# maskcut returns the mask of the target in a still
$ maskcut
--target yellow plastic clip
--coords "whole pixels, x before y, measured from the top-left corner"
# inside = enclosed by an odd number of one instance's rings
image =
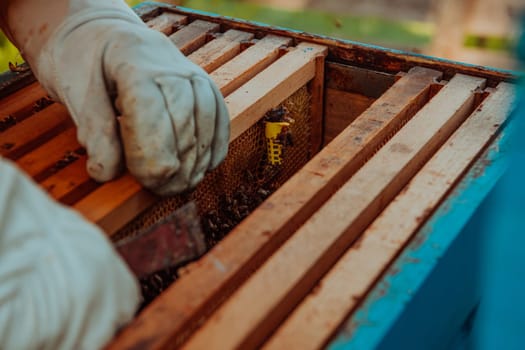
[[[267,142],[267,156],[269,164],[273,165],[282,164],[283,147],[282,134],[288,132],[287,130],[291,123],[288,122],[265,122],[265,135]]]

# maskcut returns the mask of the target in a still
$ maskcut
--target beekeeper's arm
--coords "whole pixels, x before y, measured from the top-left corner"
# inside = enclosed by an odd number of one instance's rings
[[[131,319],[140,300],[138,289],[135,279],[113,249],[110,243],[97,227],[87,222],[77,213],[56,203],[11,163],[0,158],[0,343],[2,349],[96,349],[101,347],[113,336],[117,329]]]
[[[220,94],[203,71],[189,62],[165,37],[146,28],[122,1],[94,0],[5,0],[0,2],[0,25],[20,50],[41,83],[53,97],[66,104],[77,125],[80,142],[87,148],[89,156],[88,171],[97,180],[103,181],[114,177],[124,165],[145,185],[159,193],[166,194],[177,192],[193,186],[201,179],[207,169],[215,167],[225,156],[228,139],[228,116]],[[8,161],[0,159],[0,342],[4,348],[23,349],[95,349],[103,346],[120,326],[131,319],[139,300],[137,283],[100,230],[88,223],[77,214],[53,201]]]
[[[52,96],[66,105],[78,128],[78,139],[87,150],[89,158],[87,165],[89,174],[96,180],[105,181],[114,178],[125,165],[142,184],[160,194],[172,194],[194,187],[203,177],[206,171],[217,166],[225,158],[229,137],[229,117],[221,94],[205,72],[182,55],[166,36],[148,28],[122,0],[3,0],[3,27],[29,64],[40,82]]]

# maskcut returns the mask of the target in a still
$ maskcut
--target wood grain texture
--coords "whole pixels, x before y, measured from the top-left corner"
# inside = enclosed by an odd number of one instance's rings
[[[334,89],[326,88],[325,93],[324,133],[324,143],[328,144],[357,118],[358,116],[369,108],[375,100],[374,98],[367,97],[363,95]]]
[[[90,178],[86,170],[86,164],[87,160],[86,156],[80,156],[78,160],[53,174],[53,175],[40,182],[40,186],[46,190],[52,197],[65,204],[70,205],[78,201],[92,191],[101,185]]]
[[[40,173],[49,168],[50,168],[68,153],[80,148],[79,144],[76,137],[76,128],[70,127],[57,135],[50,140],[26,155],[17,160],[17,165],[30,176],[36,179]]]
[[[315,76],[308,84],[308,92],[309,90],[311,100],[310,105],[310,124],[311,128],[310,145],[310,155],[314,155],[318,153],[323,145],[324,131],[324,111],[325,91],[324,87],[325,77],[325,56],[316,57],[315,66]]]
[[[270,109],[275,107],[282,102],[294,92],[314,78],[315,74],[317,57],[326,55],[327,51],[325,46],[306,43],[301,43],[267,68],[227,97],[225,101],[231,116],[230,140],[234,140],[258,120]]]
[[[257,105],[255,109],[247,105],[245,109],[239,108],[235,110],[227,103],[231,118],[231,129],[239,132],[250,126],[262,117],[266,111],[279,103],[299,88],[304,85],[315,75],[308,69],[308,75],[301,74],[287,83],[277,82],[280,88],[277,95],[271,90],[274,85],[266,81],[277,71],[292,74],[299,74],[293,71],[296,67],[282,68],[288,65],[289,59],[303,58],[303,65],[298,68],[307,66],[315,71],[315,59],[325,48],[317,45],[311,46],[306,43],[290,53],[290,57],[267,74],[266,69],[243,87],[242,95],[230,99],[232,106],[244,105],[254,100]],[[96,223],[109,235],[113,234],[138,214],[150,206],[156,200],[154,196],[143,188],[130,174],[126,174],[117,180],[103,185],[73,206],[90,220]],[[250,98],[246,98],[246,91],[250,92]],[[101,201],[105,201],[106,205],[97,205]],[[242,97],[245,101],[237,101]]]
[[[353,174],[393,130],[415,114],[428,100],[429,88],[435,79],[440,77],[440,73],[432,70],[416,68],[412,70],[395,84],[332,143],[328,145],[301,170],[290,179],[206,255],[190,267],[191,272],[185,275],[154,301],[113,343],[112,349],[127,348],[146,343],[154,349],[180,345],[191,333],[194,328],[259,266],[267,258]]]
[[[264,349],[318,349],[325,345],[338,327],[348,316],[405,245],[441,202],[452,186],[460,180],[462,176],[496,135],[510,112],[514,95],[514,86],[501,82],[496,92],[489,96],[449,139],[364,233],[357,243],[347,252],[321,281],[315,291],[308,296],[269,340]]]
[[[131,219],[148,207],[156,201],[156,197],[148,191],[144,189],[129,173],[117,179],[103,185],[73,205],[73,208],[79,211],[88,220],[95,223],[99,226],[109,235],[113,234]]]
[[[160,15],[146,22],[149,28],[161,32],[166,35],[171,35],[175,30],[179,26],[187,23],[187,17],[182,15],[175,14],[170,12],[165,12]]]
[[[231,60],[210,74],[210,76],[219,87],[224,96],[227,96],[245,83],[277,59],[281,48],[288,46],[291,42],[290,38],[268,35],[258,41],[253,45]]]
[[[240,53],[241,47],[241,42],[251,40],[254,35],[250,33],[234,30],[229,30],[217,38],[216,38],[205,45],[187,57],[196,64],[201,66],[206,72],[210,73]]]
[[[179,49],[184,55],[188,55],[206,43],[206,38],[208,34],[219,30],[220,26],[219,24],[214,23],[201,20],[196,20],[172,34],[169,37],[171,40]]]
[[[257,347],[262,343],[341,255],[421,167],[424,163],[453,132],[469,114],[474,106],[474,91],[485,83],[482,79],[458,75],[419,112],[313,215],[306,222],[286,243],[265,262],[263,266],[216,311],[185,345],[184,349],[207,349],[210,343],[217,349],[240,349]]]
[[[330,62],[326,67],[326,84],[327,88],[337,90],[359,94],[375,99],[381,96],[397,79],[396,75],[389,74],[353,66]]]
[[[21,89],[5,98],[0,100],[0,120],[10,115],[17,114],[24,111],[29,112],[32,108],[34,104],[37,100],[46,96],[47,95],[43,88],[37,83],[34,83],[22,89]]]
[[[50,106],[26,119],[5,131],[1,133],[0,144],[0,155],[11,159],[15,160],[52,138],[59,133],[72,125],[72,123],[65,107],[57,103],[55,103]]]

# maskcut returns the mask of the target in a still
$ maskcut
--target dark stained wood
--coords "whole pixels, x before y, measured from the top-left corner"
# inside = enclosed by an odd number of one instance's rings
[[[354,120],[370,106],[376,99],[359,94],[327,88],[325,90],[324,135],[324,144],[328,144]]]
[[[350,65],[396,75],[400,71],[407,71],[412,68],[418,66],[439,70],[444,73],[444,78],[448,80],[457,73],[480,77],[487,79],[487,86],[494,87],[501,81],[515,82],[517,76],[516,72],[507,71],[472,65],[406,52],[384,48],[352,41],[327,37],[310,33],[292,31],[271,26],[257,25],[245,20],[228,18],[218,15],[206,15],[190,11],[186,11],[166,5],[161,6],[166,10],[182,13],[194,18],[220,21],[224,27],[257,32],[288,36],[300,41],[308,41],[329,46],[328,61]]]
[[[329,62],[326,66],[326,74],[325,79],[327,88],[360,94],[372,98],[379,98],[396,80],[396,75],[384,73],[358,67]]]
[[[310,152],[312,156],[318,153],[323,145],[324,129],[324,113],[325,91],[324,87],[325,77],[325,55],[317,57],[315,63],[316,66],[314,78],[308,84],[308,90],[310,94],[311,101],[310,102],[310,123],[311,127]]]

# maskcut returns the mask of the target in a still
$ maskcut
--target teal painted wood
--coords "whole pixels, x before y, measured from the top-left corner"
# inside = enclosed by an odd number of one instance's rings
[[[479,301],[479,276],[475,276],[480,250],[476,236],[475,223],[469,223],[479,207],[495,186],[508,167],[509,140],[515,129],[516,121],[511,121],[446,200],[387,271],[352,317],[346,323],[328,347],[333,350],[352,349],[418,349],[441,349],[451,345],[456,340],[458,328],[467,320],[469,313],[474,311]]]

